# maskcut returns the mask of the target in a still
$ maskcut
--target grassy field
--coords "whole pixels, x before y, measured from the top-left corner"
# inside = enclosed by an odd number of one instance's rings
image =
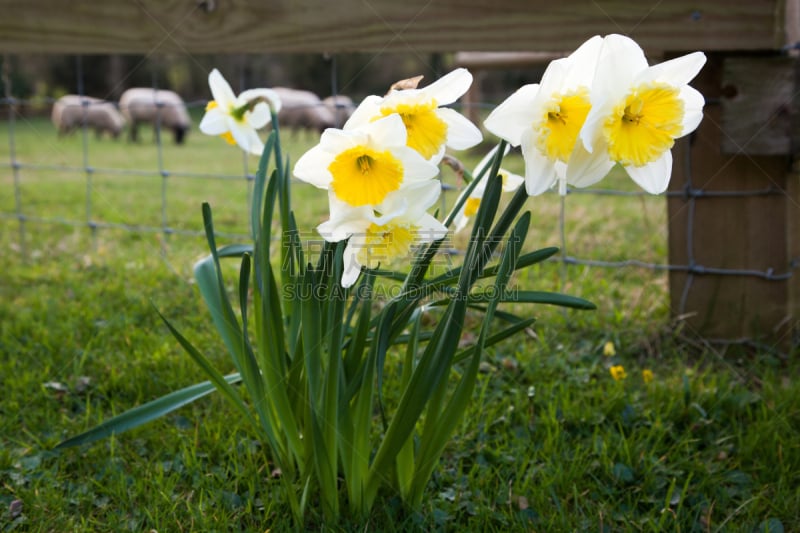
[[[0,528],[7,531],[291,531],[290,515],[263,448],[219,397],[210,397],[146,427],[88,447],[56,453],[51,450],[60,441],[136,405],[205,378],[157,319],[157,307],[225,371],[230,366],[192,281],[191,266],[206,253],[203,237],[101,227],[92,233],[85,222],[201,231],[200,202],[211,202],[218,230],[234,235],[246,233],[248,187],[241,153],[195,130],[184,147],[164,143],[162,156],[146,134],[141,145],[90,137],[85,155],[80,134],[59,139],[46,119],[18,120],[13,139],[21,167],[16,191],[9,162],[9,124],[0,124],[0,515]],[[800,390],[797,359],[768,348],[712,347],[699,341],[670,318],[665,274],[637,268],[609,269],[570,266],[563,280],[559,263],[541,264],[515,280],[520,287],[569,292],[597,303],[593,313],[537,308],[538,323],[530,332],[492,350],[485,361],[474,401],[433,479],[422,513],[409,515],[389,493],[368,524],[310,524],[309,529],[341,531],[800,531]],[[567,247],[571,256],[612,261],[634,258],[649,262],[666,263],[665,199],[571,195],[567,201]],[[558,198],[548,195],[528,200],[533,219],[529,248],[558,245]],[[299,224],[312,229],[327,214],[324,193],[299,182],[293,191]],[[309,137],[286,136],[284,149],[296,159],[315,142]],[[633,191],[625,176],[613,175],[603,186]],[[608,370],[623,364],[628,378],[615,382]],[[16,221],[17,201],[25,216],[62,222]],[[521,159],[510,156],[506,167],[521,172]],[[229,176],[223,179],[185,177],[181,173]],[[468,169],[482,155],[477,153],[463,155]],[[88,188],[84,157],[94,169]],[[444,181],[456,185],[454,173],[444,169]],[[652,383],[642,379],[645,368],[653,373]],[[609,341],[617,353],[603,355]]]

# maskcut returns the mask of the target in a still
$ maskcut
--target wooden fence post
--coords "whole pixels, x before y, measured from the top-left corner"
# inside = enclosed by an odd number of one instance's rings
[[[759,338],[786,348],[797,333],[800,316],[800,272],[795,269],[800,253],[800,187],[792,163],[798,145],[794,134],[797,87],[795,79],[796,59],[786,57],[757,55],[741,56],[710,54],[708,62],[693,84],[707,99],[705,118],[694,135],[676,146],[668,206],[669,262],[674,265],[688,265],[688,269],[670,271],[670,300],[673,315],[682,317],[690,331],[707,338],[733,340]]]

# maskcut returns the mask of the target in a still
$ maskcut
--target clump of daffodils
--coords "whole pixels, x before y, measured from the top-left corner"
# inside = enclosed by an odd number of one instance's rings
[[[319,144],[304,154],[293,167],[295,177],[328,191],[331,217],[317,228],[321,236],[330,243],[350,239],[344,252],[342,286],[349,287],[355,283],[362,267],[373,268],[408,255],[415,246],[444,238],[448,229],[427,212],[441,194],[441,183],[436,178],[446,148],[467,149],[483,140],[478,128],[458,112],[441,106],[453,103],[468,90],[473,77],[464,69],[457,69],[425,88],[392,89],[385,97],[370,96],[362,102],[342,129],[328,129],[322,135]]]
[[[705,62],[704,54],[697,52],[649,67],[641,48],[631,39],[622,35],[593,36],[567,57],[551,62],[539,83],[521,87],[489,115],[484,124],[487,130],[521,149],[525,164],[524,179],[501,168],[505,190],[514,190],[524,182],[528,195],[538,195],[554,187],[564,196],[568,186],[587,187],[599,181],[616,165],[621,165],[635,182],[650,193],[662,193],[668,185],[672,164],[671,149],[675,140],[693,131],[702,119],[703,96],[688,84]],[[448,230],[425,212],[435,202],[440,190],[435,177],[446,148],[465,149],[480,143],[480,131],[458,112],[441,106],[452,103],[465,93],[473,79],[465,69],[457,69],[427,87],[392,90],[385,97],[371,96],[364,100],[341,130],[326,130],[319,144],[297,161],[294,176],[329,191],[331,218],[317,229],[331,243],[350,238],[345,256],[343,286],[353,285],[362,267],[372,268],[408,253],[411,246],[443,238]],[[456,232],[464,228],[479,207],[485,184],[485,178],[469,193],[454,220]],[[495,156],[490,152],[474,171],[478,176]]]
[[[705,55],[699,51],[650,67],[639,44],[627,37],[614,34],[589,38],[569,56],[549,63],[540,83],[523,86],[504,101],[486,119],[484,128],[521,150],[525,164],[524,178],[500,168],[505,190],[514,190],[524,182],[527,195],[538,195],[554,187],[564,196],[568,186],[587,187],[601,180],[616,164],[622,167],[633,180],[649,193],[660,193],[667,189],[672,167],[671,149],[676,139],[691,133],[701,121],[704,98],[688,84],[705,64]],[[449,107],[467,91],[472,81],[471,73],[461,67],[425,87],[417,88],[419,77],[396,85],[384,96],[370,96],[363,100],[342,129],[326,129],[318,144],[299,159],[293,176],[328,191],[331,218],[316,228],[326,241],[337,242],[348,239],[342,283],[345,288],[355,283],[362,268],[375,268],[407,255],[414,246],[443,238],[449,230],[427,212],[441,193],[438,168],[447,148],[461,150],[473,147],[483,140],[479,129],[465,117]],[[218,135],[254,154],[264,148],[257,132],[281,106],[278,97],[270,89],[253,89],[236,96],[216,69],[208,76],[213,98],[199,127],[205,134]],[[489,174],[484,171],[495,155],[493,151],[476,167],[474,175],[486,174],[464,201],[454,219],[456,232],[464,228],[479,207]]]

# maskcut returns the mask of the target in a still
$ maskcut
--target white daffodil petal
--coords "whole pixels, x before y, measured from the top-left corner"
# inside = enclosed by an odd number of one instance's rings
[[[496,136],[509,142],[514,146],[519,146],[524,132],[530,129],[532,124],[536,117],[536,113],[531,107],[531,103],[539,92],[539,84],[524,85],[493,110],[484,122],[485,128]]]
[[[328,128],[321,134],[319,145],[332,154],[336,154],[359,145],[364,145],[368,143],[369,138],[367,134],[359,130],[348,131],[332,128]]]
[[[682,131],[680,136],[683,136],[693,131],[697,128],[703,117],[703,107],[705,104],[705,98],[699,91],[687,85],[681,87],[680,98],[684,103],[684,115],[682,123]]]
[[[568,71],[563,81],[564,85],[568,87],[577,87],[581,86],[590,87],[593,79],[600,52],[603,42],[603,38],[597,35],[586,41],[568,57]]]
[[[359,277],[361,270],[361,265],[358,261],[358,257],[359,251],[366,245],[363,241],[363,236],[354,235],[350,239],[343,253],[343,271],[341,283],[345,289],[353,285]]]
[[[363,218],[356,218],[341,220],[336,220],[332,218],[320,224],[317,228],[317,232],[328,242],[337,242],[346,239],[355,234],[364,234],[371,221]]]
[[[566,173],[566,179],[568,184],[581,188],[590,186],[598,182],[604,178],[613,167],[615,163],[610,160],[605,149],[597,149],[590,153],[586,151],[584,146],[579,144],[573,152],[570,158]]]
[[[256,104],[252,111],[246,113],[245,118],[248,124],[255,129],[261,129],[269,123],[271,119],[270,109],[268,105],[264,102]]]
[[[374,144],[381,147],[388,147],[403,146],[406,144],[407,134],[405,126],[401,118],[398,114],[392,114],[374,121],[362,127],[363,131],[367,133]]]
[[[299,179],[320,188],[327,189],[330,185],[333,178],[328,168],[333,160],[331,153],[323,149],[321,145],[317,145],[306,152],[295,164],[293,171],[294,175]]]
[[[569,63],[567,58],[562,58],[553,61],[548,65],[544,73],[540,82],[540,86],[536,96],[529,104],[533,109],[537,119],[539,116],[544,105],[556,94],[562,91],[565,87],[565,81]]]
[[[699,72],[705,63],[707,57],[701,52],[696,52],[663,62],[650,67],[641,73],[637,77],[634,83],[659,82],[664,82],[674,86],[678,86],[688,84]]]
[[[354,129],[370,123],[371,120],[376,117],[381,115],[380,109],[380,105],[383,99],[381,97],[374,95],[370,95],[362,101],[344,125],[342,129],[349,130]]]
[[[599,54],[595,77],[592,84],[593,95],[603,98],[608,97],[614,99],[624,96],[636,75],[649,67],[643,51],[639,45],[631,39],[622,35],[612,34],[605,37]],[[593,97],[592,105],[596,103]]]
[[[661,157],[655,161],[641,167],[627,166],[625,168],[631,178],[646,191],[652,194],[659,194],[664,192],[667,188],[671,174],[672,166],[672,155],[670,149],[663,153]]]
[[[282,104],[280,97],[274,90],[265,88],[260,88],[256,89],[251,89],[243,91],[239,96],[239,101],[247,102],[258,99],[268,100],[268,105],[276,114],[280,111]]]
[[[439,170],[435,163],[425,160],[414,150],[405,146],[392,149],[392,154],[399,158],[402,163],[404,171],[404,183],[411,183],[417,181],[429,180],[438,174]]]
[[[237,124],[237,125],[230,130],[232,135],[239,146],[246,151],[255,155],[261,155],[264,146],[257,133],[255,130],[249,127],[244,127]]]
[[[603,123],[613,110],[612,104],[600,107],[592,107],[589,112],[579,134],[580,141],[588,152],[596,152],[597,146],[603,144],[601,131]]]
[[[457,233],[461,232],[467,226],[469,222],[469,218],[464,215],[464,208],[462,208],[453,220],[454,232]]]
[[[522,137],[522,152],[525,163],[525,179],[526,191],[530,196],[539,195],[551,188],[555,182],[557,177],[555,167],[553,162],[542,154],[536,145],[532,129]]]
[[[503,177],[503,188],[502,186],[504,192],[512,192],[517,190],[525,181],[523,177],[509,172],[501,167],[500,172]]]
[[[437,180],[430,180],[409,186],[403,191],[409,203],[408,213],[410,218],[414,218],[418,214],[423,213],[429,208],[435,204],[441,193],[441,183]]]
[[[209,86],[214,100],[220,108],[226,111],[228,107],[235,104],[236,98],[233,91],[228,83],[217,69],[214,69],[209,75]]]
[[[228,116],[220,111],[219,108],[213,108],[206,112],[200,123],[199,128],[202,133],[209,135],[220,135],[229,131],[228,122]]]
[[[442,239],[447,235],[448,231],[447,227],[445,226],[433,216],[427,213],[424,213],[418,218],[414,222],[417,227],[417,243],[427,243]]]
[[[447,136],[446,145],[456,150],[464,150],[472,147],[478,144],[482,141],[482,135],[480,130],[468,119],[459,113],[452,109],[446,108],[439,108],[435,114],[447,124]]]
[[[435,99],[438,105],[447,105],[454,102],[468,91],[473,79],[472,75],[464,68],[458,68],[445,75],[428,86],[422,88],[420,92],[425,94],[427,97]]]

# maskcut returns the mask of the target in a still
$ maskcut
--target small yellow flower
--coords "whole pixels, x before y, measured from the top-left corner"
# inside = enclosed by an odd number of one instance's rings
[[[608,341],[604,344],[603,351],[603,355],[607,357],[611,357],[617,354],[616,353],[616,352],[614,344],[612,341]]]
[[[614,365],[609,369],[613,379],[616,381],[620,381],[626,379],[627,375],[623,366],[621,365]]]
[[[654,380],[654,376],[653,372],[649,369],[646,369],[642,370],[642,378],[645,384],[646,383],[650,383]]]

